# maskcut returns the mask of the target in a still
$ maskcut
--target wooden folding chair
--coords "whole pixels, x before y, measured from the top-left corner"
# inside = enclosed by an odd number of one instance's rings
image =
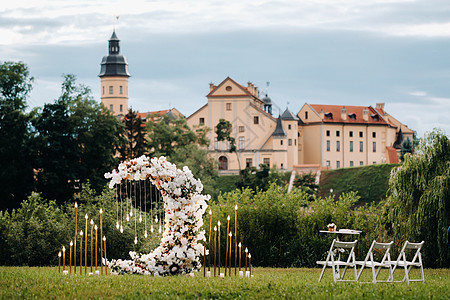
[[[424,275],[422,259],[420,251],[425,241],[418,243],[413,243],[406,241],[396,261],[392,262],[393,268],[392,275],[397,267],[404,267],[405,274],[402,281],[393,281],[393,276],[392,279],[393,282],[403,282],[406,280],[408,284],[412,281],[422,281],[424,284]],[[420,279],[410,279],[409,274],[412,268],[412,267],[416,267],[420,269],[421,277]],[[413,258],[409,261],[407,258],[407,254],[412,255],[413,252],[414,254]]]
[[[358,282],[365,267],[372,268],[372,283],[383,282],[392,282],[392,275],[393,269],[390,254],[390,250],[393,242],[385,243],[379,243],[374,240],[371,245],[370,249],[369,249],[364,261],[358,261],[354,262],[358,265],[361,265],[361,268],[358,274]],[[377,280],[378,276],[382,268],[389,268],[389,275],[387,280]],[[380,260],[374,259],[374,250],[378,250],[385,253]]]
[[[357,281],[357,270],[355,262],[355,256],[354,249],[356,245],[357,241],[351,242],[344,242],[338,241],[334,239],[330,248],[328,252],[327,257],[325,261],[317,261],[316,263],[323,266],[322,271],[319,278],[319,282],[320,282],[324,274],[326,267],[331,267],[333,276],[334,282],[341,281]],[[348,267],[354,268],[354,280],[345,280],[344,278],[346,271]],[[340,267],[345,267],[341,275],[340,271]],[[345,260],[346,255],[347,259]]]

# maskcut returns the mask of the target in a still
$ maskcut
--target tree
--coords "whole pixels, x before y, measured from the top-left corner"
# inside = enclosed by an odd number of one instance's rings
[[[228,121],[224,119],[221,118],[216,126],[216,130],[215,132],[217,136],[217,141],[228,141],[230,145],[229,153],[235,153],[238,161],[239,171],[241,170],[240,158],[239,157],[235,143],[235,138],[231,136],[232,132],[232,124]]]
[[[406,240],[415,241],[425,241],[424,250],[424,256],[425,264],[430,267],[450,267],[450,258],[446,238],[446,231],[450,221],[450,140],[442,131],[435,129],[422,139],[414,154],[406,154],[404,163],[392,171],[389,183],[389,190],[390,194],[385,205],[385,225],[399,242]]]
[[[130,108],[128,112],[122,121],[125,127],[125,135],[126,143],[119,149],[121,160],[126,160],[141,156],[146,154],[147,147],[145,138],[147,130],[145,124],[142,119],[138,116],[136,111],[134,111]]]
[[[121,135],[124,128],[117,119],[102,105],[93,100],[89,88],[76,84],[76,77],[72,75],[66,75],[62,87],[62,95],[52,104],[47,104],[41,109],[34,109],[32,119],[34,139],[33,148],[35,155],[34,166],[37,171],[36,189],[47,199],[53,199],[60,203],[70,200],[81,184],[90,181],[92,187],[99,192],[104,186],[106,182],[103,176],[105,172],[109,171],[117,165],[118,161],[114,156],[122,142]]]
[[[403,163],[404,159],[404,157],[406,153],[408,153],[412,154],[414,150],[413,144],[409,138],[407,138],[401,145],[401,152],[400,159]]]
[[[32,189],[33,179],[33,172],[30,162],[30,154],[28,145],[29,139],[29,116],[25,113],[26,103],[26,99],[32,88],[33,77],[31,77],[27,66],[21,62],[5,62],[0,65],[0,171],[0,192],[1,196],[0,205],[0,209],[9,209],[19,207],[21,201],[25,199]]]

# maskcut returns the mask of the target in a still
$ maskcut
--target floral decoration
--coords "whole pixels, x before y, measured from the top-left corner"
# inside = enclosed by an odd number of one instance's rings
[[[200,256],[205,252],[204,246],[197,242],[205,237],[205,231],[200,229],[204,223],[202,217],[206,210],[210,196],[201,194],[203,186],[200,180],[195,178],[187,166],[183,167],[183,170],[178,169],[175,164],[168,162],[165,157],[154,157],[150,159],[146,156],[142,156],[119,164],[118,169],[105,174],[105,178],[111,179],[108,187],[112,188],[126,180],[150,180],[161,192],[164,201],[165,221],[164,231],[159,246],[148,254],[139,254],[130,251],[131,260],[112,260],[107,262],[112,274],[137,274],[161,276],[165,275],[188,274],[201,268]]]

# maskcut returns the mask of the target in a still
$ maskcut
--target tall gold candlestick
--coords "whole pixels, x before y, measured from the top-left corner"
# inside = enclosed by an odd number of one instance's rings
[[[231,261],[232,253],[231,255],[232,251],[232,234],[230,231],[229,236],[229,261],[228,259],[229,267],[229,276],[231,276],[231,265],[232,265]]]
[[[97,254],[98,250],[97,239],[98,241],[97,234],[97,225],[94,226],[95,232],[95,270],[97,270],[97,260],[98,262]]]
[[[103,236],[103,240],[104,246],[103,245],[104,252],[105,268],[105,275],[107,275],[107,265],[106,250],[106,238],[107,237]]]
[[[100,274],[103,274],[103,245],[102,241],[100,241],[101,247],[100,251],[101,257],[100,266],[101,264],[101,270]],[[103,211],[104,210],[100,209],[100,238],[101,240],[103,235],[102,232],[102,215]]]
[[[226,242],[226,246],[225,269],[225,276],[227,275],[228,261],[229,252],[228,254],[229,246],[229,231],[230,217],[228,214],[227,221],[227,229]]]
[[[91,247],[90,251],[91,255],[91,266],[90,271],[92,274],[93,270],[93,228],[94,222],[91,218],[90,225],[91,223]]]
[[[212,212],[210,208],[209,213],[209,242],[208,247],[209,251],[208,260],[208,271],[210,271],[211,259],[211,233],[212,217]]]
[[[71,241],[70,244],[70,261],[69,268],[69,272],[71,275],[72,260],[72,253],[73,241]]]
[[[218,221],[218,272],[220,277],[221,258],[220,243],[221,243],[220,236],[220,230],[221,232],[220,227],[221,223],[222,222]]]
[[[217,228],[215,225],[214,230],[214,276],[216,276],[216,242],[217,232]]]
[[[83,232],[81,229],[80,234],[80,276],[82,273],[82,255],[83,251],[82,253],[83,236]]]
[[[66,251],[65,246],[62,247],[63,255],[63,271],[65,271],[65,249]]]
[[[76,201],[75,203],[75,228],[74,245],[74,272],[76,275],[76,265],[77,267],[76,259],[76,255],[77,249],[76,251],[78,235],[77,226],[77,208],[78,206]]]
[[[235,277],[237,274],[237,213],[238,207],[236,203],[235,208],[235,259],[234,263],[235,267]]]
[[[204,267],[203,265],[204,273],[204,277],[206,277],[206,239],[205,236],[203,240],[204,252]]]
[[[238,245],[239,249],[239,271],[241,271],[241,246],[242,246],[240,241]]]
[[[247,264],[248,250],[249,249],[245,248],[245,273],[247,270]]]
[[[251,255],[249,252],[248,256],[249,260],[249,267],[250,279],[251,277]]]
[[[60,274],[61,257],[61,251],[58,252],[59,263],[58,270]]]
[[[88,220],[88,216],[86,213],[85,218],[85,234],[84,232],[85,240],[85,274],[87,274],[87,250],[88,246],[87,241],[88,234],[87,233]]]

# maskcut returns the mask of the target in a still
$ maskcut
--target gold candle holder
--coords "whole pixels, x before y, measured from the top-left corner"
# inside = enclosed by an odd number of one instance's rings
[[[228,259],[229,267],[228,265],[229,269],[229,276],[231,276],[231,268],[232,262],[231,264],[232,250],[232,234],[230,231],[229,236],[229,261]]]
[[[220,227],[221,223],[222,222],[218,221],[218,272],[220,276],[221,261],[221,257],[220,244],[221,243],[220,238],[220,230],[221,232]]]
[[[61,251],[58,252],[58,256],[59,260],[58,258],[59,261],[58,270],[60,274],[61,257]]]
[[[100,251],[101,261],[100,260],[101,269],[100,273],[102,276],[103,272],[103,245],[102,241],[100,241],[101,247]],[[101,239],[103,235],[102,232],[102,215],[103,211],[101,207],[100,209],[100,239]]]
[[[214,276],[216,276],[216,242],[217,232],[217,228],[218,227],[214,226]]]
[[[239,249],[239,271],[241,271],[241,246],[242,246],[240,241],[238,245]]]
[[[203,240],[204,252],[204,267],[203,265],[204,273],[204,277],[206,277],[206,239],[205,236]]]
[[[249,267],[250,279],[251,277],[251,255],[249,252],[248,256],[249,260]]]
[[[210,271],[211,259],[211,233],[212,217],[212,212],[210,208],[209,213],[209,236],[208,247],[209,251],[208,260],[208,271]]]
[[[229,247],[229,231],[230,217],[228,214],[227,221],[227,229],[226,242],[226,246],[225,269],[225,277],[227,274],[228,265]]]
[[[74,273],[76,273],[77,261],[76,263],[77,241],[78,237],[77,224],[77,208],[78,206],[76,201],[74,206],[75,208],[75,228],[74,245]]]
[[[103,236],[103,240],[104,246],[103,245],[104,252],[105,268],[105,275],[107,275],[107,265],[106,250],[106,238],[107,237]]]
[[[80,234],[80,276],[82,273],[82,255],[83,251],[82,253],[83,237],[83,232],[81,229]]]
[[[248,250],[249,249],[245,248],[245,273],[247,270],[247,264]]]
[[[63,271],[65,271],[65,249],[66,251],[65,246],[62,247],[63,255]]]
[[[95,269],[97,272],[97,262],[98,260],[97,255],[98,251],[98,247],[97,240],[98,242],[97,233],[98,228],[97,225],[94,225],[95,233]]]
[[[235,239],[235,259],[234,263],[235,267],[235,277],[237,274],[237,213],[238,207],[236,203],[235,208]]]
[[[88,246],[87,241],[88,233],[87,235],[88,220],[88,216],[86,213],[85,218],[85,234],[84,232],[85,240],[85,274],[87,274],[87,250]]]
[[[72,253],[73,241],[71,241],[70,244],[70,259],[69,268],[69,272],[71,275],[72,259]]]
[[[91,227],[91,233],[90,231],[91,241],[91,247],[90,251],[91,255],[91,266],[90,270],[91,274],[93,271],[93,229],[94,221],[91,219],[90,223]]]

